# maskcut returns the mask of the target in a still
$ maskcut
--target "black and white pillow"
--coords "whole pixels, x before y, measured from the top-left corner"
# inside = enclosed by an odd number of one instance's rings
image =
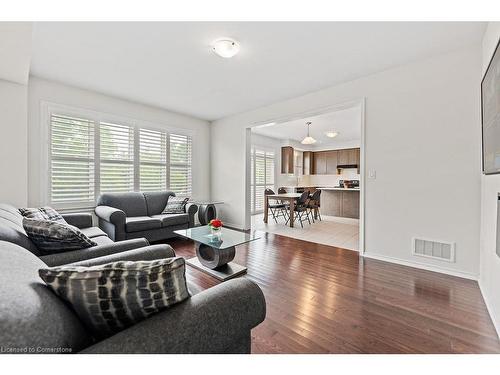
[[[151,261],[122,261],[90,267],[74,266],[67,265],[39,270],[39,275],[52,290],[63,299],[71,304],[78,316],[94,333],[97,338],[104,338],[128,327],[168,307],[178,303],[190,297],[185,278],[185,259],[177,257]]]
[[[162,213],[164,214],[168,214],[185,213],[185,207],[187,203],[189,200],[189,198],[182,198],[171,196],[169,196],[166,207],[164,209]]]
[[[66,251],[74,250],[96,246],[97,244],[77,228],[71,225],[48,220],[44,220],[31,219],[24,217],[23,220],[23,226],[29,238],[33,241],[40,251],[46,254],[51,254]]]
[[[66,222],[62,216],[54,209],[50,207],[42,207],[38,208],[20,208],[19,211],[22,216],[32,219],[41,220],[47,220],[54,221],[60,223],[66,224]]]

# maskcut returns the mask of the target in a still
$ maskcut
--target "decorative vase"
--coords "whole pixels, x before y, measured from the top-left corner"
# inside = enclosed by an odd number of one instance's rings
[[[220,240],[222,236],[222,232],[221,228],[211,227],[211,233],[213,237],[213,239],[218,241]]]

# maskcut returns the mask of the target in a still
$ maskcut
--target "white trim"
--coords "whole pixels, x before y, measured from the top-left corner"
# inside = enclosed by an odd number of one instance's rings
[[[496,321],[495,319],[495,315],[493,313],[493,309],[491,304],[487,295],[484,291],[481,280],[479,277],[478,283],[480,291],[486,306],[488,313],[493,324],[495,328],[498,337],[500,340],[500,321]]]
[[[387,262],[401,265],[425,270],[444,274],[458,277],[471,280],[478,281],[478,275],[460,271],[453,270],[437,266],[404,260],[397,258],[371,253],[364,252],[366,253],[360,254],[364,257]]]

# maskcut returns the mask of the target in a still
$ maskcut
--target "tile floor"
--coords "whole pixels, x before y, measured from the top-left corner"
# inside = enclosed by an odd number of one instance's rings
[[[278,224],[270,216],[267,225],[263,221],[263,214],[252,215],[252,229],[281,235],[312,242],[358,251],[359,249],[359,221],[354,219],[348,219],[322,215],[322,221],[317,221],[311,224],[303,223],[304,228],[300,228],[300,223],[296,222],[293,229],[284,224],[283,218],[278,218]]]

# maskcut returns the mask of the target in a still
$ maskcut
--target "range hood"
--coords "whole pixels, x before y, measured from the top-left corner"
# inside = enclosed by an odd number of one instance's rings
[[[358,167],[358,165],[356,164],[343,164],[341,165],[337,165],[337,169],[357,169]]]

